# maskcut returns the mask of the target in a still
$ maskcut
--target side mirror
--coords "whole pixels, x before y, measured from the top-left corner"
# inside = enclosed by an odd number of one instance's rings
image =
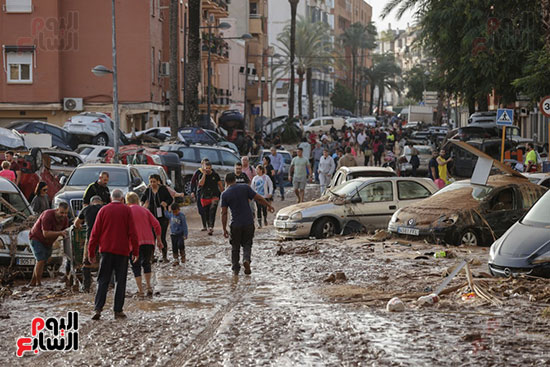
[[[357,203],[361,203],[362,201],[361,197],[357,195],[353,197],[350,201],[350,202],[355,204]]]
[[[143,180],[141,178],[137,177],[135,177],[132,182],[132,186],[135,187],[136,187],[142,184]]]
[[[60,179],[59,182],[63,187],[65,185],[67,181],[67,177],[63,175]]]

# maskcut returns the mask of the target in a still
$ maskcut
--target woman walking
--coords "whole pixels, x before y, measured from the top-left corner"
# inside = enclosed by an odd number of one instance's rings
[[[222,181],[219,175],[213,170],[210,162],[205,163],[205,169],[200,178],[198,186],[200,187],[201,193],[201,203],[205,214],[208,227],[208,235],[212,235],[216,217],[216,213],[220,196],[223,189]]]
[[[160,175],[156,174],[149,175],[149,185],[141,199],[142,205],[147,208],[160,224],[161,228],[161,239],[163,247],[162,250],[163,258],[163,262],[168,262],[167,253],[167,245],[166,236],[169,223],[169,219],[165,216],[164,211],[167,208],[172,204],[173,199],[166,186],[162,185]]]
[[[47,184],[42,181],[37,184],[34,194],[34,196],[31,202],[31,206],[33,210],[36,214],[40,214],[44,211],[50,209],[50,203],[49,198],[47,193],[48,189]]]
[[[205,170],[205,166],[209,161],[209,159],[205,158],[201,160],[201,168],[197,169],[193,175],[191,181],[191,196],[196,199],[197,207],[198,212],[201,218],[202,223],[203,227],[200,231],[207,231],[207,217],[204,209],[201,202],[201,189],[198,184],[201,176]]]
[[[262,165],[258,165],[256,169],[256,175],[253,179],[251,185],[252,189],[258,194],[262,196],[268,202],[273,200],[273,184],[271,179],[265,173],[265,169]],[[257,208],[257,212],[258,224],[261,229],[262,225],[262,213],[263,215],[263,222],[266,227],[268,225],[267,220],[267,207],[263,205],[256,201]]]

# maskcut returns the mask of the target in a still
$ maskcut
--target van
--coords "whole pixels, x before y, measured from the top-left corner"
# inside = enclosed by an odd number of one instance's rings
[[[332,127],[338,130],[342,129],[345,124],[345,120],[340,117],[320,117],[311,120],[304,125],[304,132],[317,132],[321,131],[327,133],[329,132]]]

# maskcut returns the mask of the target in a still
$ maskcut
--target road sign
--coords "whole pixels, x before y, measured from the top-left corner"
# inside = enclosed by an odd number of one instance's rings
[[[547,117],[550,117],[550,96],[545,96],[541,101],[539,107],[541,111],[542,114]]]
[[[513,124],[514,119],[513,117],[514,113],[513,109],[498,109],[497,112],[497,125],[504,126],[512,126]]]

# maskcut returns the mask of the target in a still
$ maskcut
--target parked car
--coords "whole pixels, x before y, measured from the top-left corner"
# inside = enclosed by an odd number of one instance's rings
[[[100,163],[104,161],[106,153],[111,149],[110,147],[95,145],[81,144],[75,151],[75,153],[79,154],[82,159],[85,163]]]
[[[138,171],[142,179],[147,186],[149,183],[149,178],[152,174],[156,174],[160,176],[163,183],[168,186],[174,189],[174,185],[172,181],[168,177],[165,171],[162,166],[156,165],[135,164],[134,166]]]
[[[514,224],[499,238],[490,247],[488,265],[492,275],[507,277],[524,274],[535,276],[550,277],[550,218],[548,214],[550,205],[550,192],[548,192],[537,202],[536,202],[523,218]]]
[[[187,127],[179,130],[180,141],[181,140],[188,144],[200,144],[218,146],[228,148],[234,152],[238,154],[239,152],[237,146],[233,143],[225,139],[215,131],[194,127]]]
[[[285,150],[277,150],[277,154],[281,154],[284,160],[283,175],[283,179],[287,179],[290,168],[291,160],[292,162],[292,157],[291,153]],[[258,155],[255,159],[251,160],[251,165],[256,166],[259,164],[263,164],[263,157],[271,155],[271,151],[268,149],[264,149],[260,151],[259,150]]]
[[[398,235],[407,235],[417,237],[428,237],[434,240],[441,240],[448,244],[459,245],[488,245],[503,234],[514,223],[525,214],[534,203],[545,193],[546,189],[540,186],[530,183],[527,179],[504,175],[494,175],[489,177],[487,185],[472,184],[470,180],[458,181],[446,186],[431,197],[420,201],[397,211],[393,216],[388,226],[389,231]]]
[[[333,175],[331,181],[327,187],[329,189],[335,187],[353,179],[364,177],[374,178],[379,177],[396,177],[397,175],[395,171],[390,167],[382,167],[364,166],[348,167],[344,166],[336,170]]]
[[[26,145],[23,137],[16,131],[0,127],[0,150],[15,150],[26,149]]]
[[[73,150],[77,148],[79,142],[77,137],[58,126],[42,121],[34,121],[22,120],[13,122],[8,125],[8,129],[14,129],[20,133],[29,133],[50,134],[52,137],[52,146],[64,150]]]
[[[31,228],[32,223],[24,225],[28,218],[34,215],[29,203],[16,185],[12,182],[4,178],[0,178],[0,194],[5,203],[0,203],[0,210],[2,213],[2,226],[0,230],[0,266],[6,267],[11,266],[16,270],[22,271],[27,274],[31,274],[35,264],[35,258],[30,247],[29,233]],[[47,269],[57,270],[61,266],[63,259],[63,249],[61,241],[57,240],[52,247],[52,254],[47,263]]]
[[[364,122],[367,127],[376,127],[377,123],[376,117],[374,116],[364,116],[363,119]]]
[[[64,129],[76,136],[85,143],[90,143],[95,145],[114,146],[114,123],[109,116],[103,113],[95,112],[83,112],[68,119],[64,125]],[[129,143],[125,135],[119,130],[120,142],[121,146]]]
[[[449,156],[453,158],[452,164],[449,165],[449,170],[452,176],[468,178],[472,176],[477,161],[477,157],[471,153],[453,144],[450,140],[443,148],[446,150]],[[467,144],[485,153],[496,160],[500,160],[501,156],[500,150],[503,142],[499,139],[476,139],[474,140],[467,141]],[[509,141],[505,141],[505,151],[509,151],[513,148],[514,144]]]
[[[66,151],[50,149],[40,149],[43,158],[43,160],[48,159],[50,160],[49,164],[49,168],[52,174],[58,177],[65,176],[69,176],[74,170],[78,166],[83,163],[83,161],[78,153],[70,151]]]
[[[382,178],[360,178],[351,180],[333,188],[318,200],[292,205],[282,209],[278,212],[274,223],[278,236],[285,238],[306,238],[312,236],[319,238],[326,238],[335,234],[361,231],[387,227],[388,220],[396,210],[422,199],[428,197],[437,191],[437,187],[431,180],[423,178],[412,178],[384,177]]]
[[[201,167],[201,159],[208,158],[212,164],[213,169],[218,173],[223,180],[226,174],[234,171],[234,166],[236,162],[240,162],[240,158],[231,150],[227,148],[213,146],[199,145],[169,144],[160,147],[161,150],[168,152],[181,152],[180,159],[183,165],[182,172],[183,186],[183,190],[187,195],[191,194],[190,182],[193,175],[196,170]]]
[[[309,121],[304,125],[303,129],[304,133],[312,131],[317,132],[321,131],[327,133],[329,132],[332,127],[338,130],[342,129],[343,126],[345,126],[345,122],[344,118],[340,117],[332,117],[323,117],[315,118]]]
[[[523,173],[523,175],[527,177],[529,181],[535,184],[548,188],[550,188],[550,173]]]
[[[429,161],[432,156],[432,152],[433,148],[429,145],[412,145],[418,152],[418,156],[420,163],[420,165],[417,170],[418,173],[424,173],[424,174],[428,172],[428,167]],[[400,160],[406,160],[406,163],[401,163],[399,167],[402,176],[412,175],[412,165],[410,164],[411,154],[411,149],[408,145],[404,147],[403,153],[400,157]]]
[[[125,134],[126,138],[131,139],[134,137],[138,137],[144,134],[161,141],[167,141],[171,136],[171,127],[154,127],[147,129],[133,132]]]
[[[366,126],[366,124],[363,118],[357,117],[351,117],[347,119],[346,118],[345,124],[346,122],[346,126],[351,128],[354,129],[362,128]]]
[[[121,189],[125,194],[130,191],[134,191],[140,195],[146,191],[146,186],[141,177],[138,170],[131,165],[121,164],[88,164],[83,164],[76,168],[68,178],[62,180],[64,187],[54,196],[54,207],[60,202],[65,202],[69,204],[70,208],[70,212],[73,216],[77,216],[83,207],[83,198],[86,188],[92,183],[97,181],[101,172],[105,171],[109,173],[109,182],[108,186],[111,192],[115,189]]]
[[[470,115],[468,119],[468,124],[477,123],[494,123],[496,124],[497,111],[486,111],[484,112],[476,112]]]
[[[263,132],[264,136],[268,136],[280,126],[284,124],[286,119],[288,118],[288,115],[282,115],[274,118],[265,122],[263,125]]]

